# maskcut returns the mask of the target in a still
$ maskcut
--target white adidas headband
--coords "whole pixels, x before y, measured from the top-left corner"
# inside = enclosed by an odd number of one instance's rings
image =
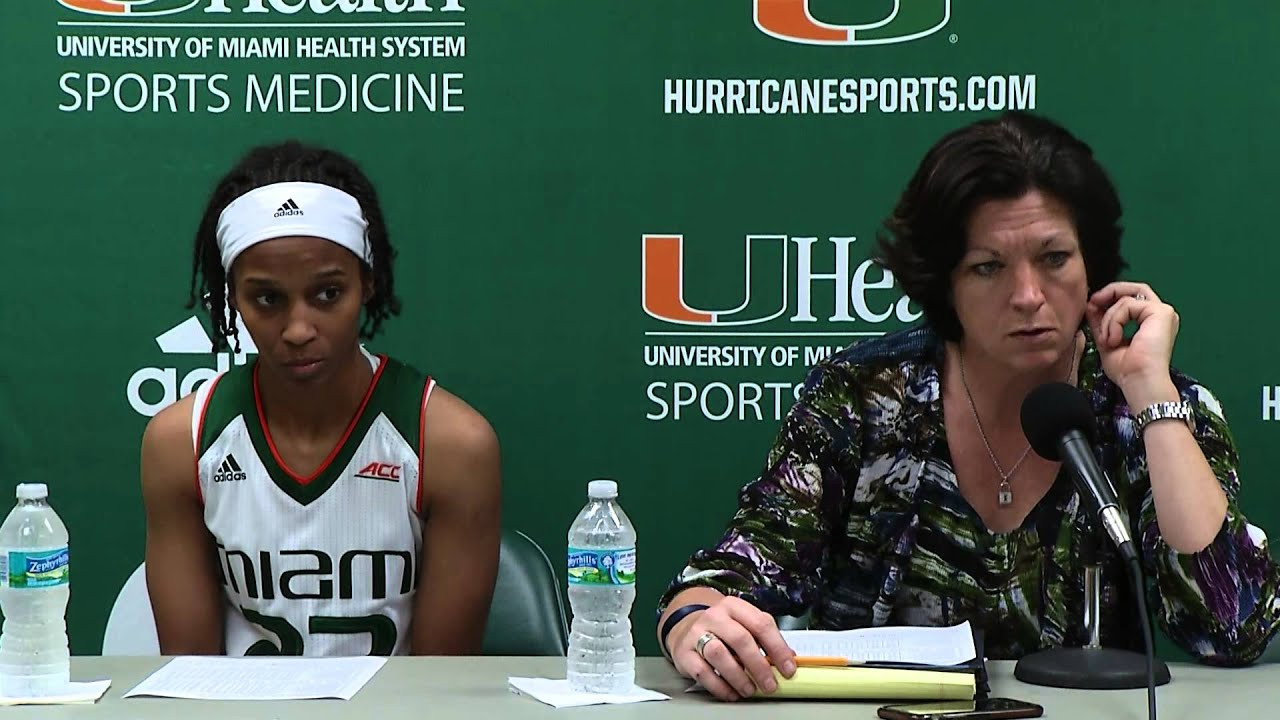
[[[367,264],[372,264],[372,256],[366,233],[368,226],[358,201],[347,193],[326,184],[306,182],[281,182],[256,188],[235,199],[220,214],[216,235],[223,268],[229,271],[235,259],[248,248],[263,241],[286,236],[312,236],[328,240],[348,249]]]

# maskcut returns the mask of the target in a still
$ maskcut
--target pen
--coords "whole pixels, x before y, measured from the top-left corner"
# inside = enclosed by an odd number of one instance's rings
[[[973,673],[975,669],[966,664],[956,665],[934,665],[906,662],[876,661],[864,661],[835,656],[797,656],[794,660],[798,667],[861,667],[877,669],[895,669],[918,670],[940,672],[958,672]]]
[[[852,664],[851,660],[847,658],[835,656],[797,656],[793,659],[797,666],[807,667],[828,666],[846,666]]]

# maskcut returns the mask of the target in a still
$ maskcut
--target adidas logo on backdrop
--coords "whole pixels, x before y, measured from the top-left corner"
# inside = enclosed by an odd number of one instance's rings
[[[248,333],[241,327],[239,334],[241,353],[221,352],[210,358],[212,340],[197,317],[191,316],[180,323],[155,337],[155,343],[166,358],[161,364],[170,367],[141,367],[128,379],[125,394],[130,406],[139,414],[149,417],[156,415],[159,411],[195,390],[200,384],[235,366],[245,365],[257,351]],[[197,359],[206,365],[191,367],[198,360],[180,359],[174,356],[186,356]]]

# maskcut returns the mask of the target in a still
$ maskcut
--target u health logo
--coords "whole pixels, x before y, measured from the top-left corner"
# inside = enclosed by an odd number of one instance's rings
[[[880,45],[907,42],[928,36],[942,29],[950,20],[951,0],[895,0],[890,11],[882,17],[869,18],[864,22],[843,25],[827,23],[811,14],[811,0],[753,0],[755,26],[764,33],[778,39],[803,44],[849,46]],[[889,3],[879,2],[882,7]]]
[[[137,18],[177,14],[204,5],[203,13],[218,14],[237,12],[248,14],[264,14],[271,13],[290,15],[306,10],[315,15],[325,15],[334,11],[344,15],[355,13],[385,13],[394,15],[402,13],[461,12],[465,10],[460,0],[57,0],[62,6],[79,12],[118,18]]]
[[[132,17],[166,15],[183,12],[200,4],[203,0],[57,0],[64,7],[86,13],[119,17]]]
[[[902,294],[892,273],[868,258],[859,259],[854,251],[855,237],[806,237],[772,234],[748,235],[745,240],[743,292],[720,310],[693,306],[687,301],[683,234],[644,234],[641,267],[642,307],[647,316],[668,324],[713,328],[758,325],[785,318],[786,323],[882,323],[888,321],[915,322],[922,314],[909,307],[910,299]],[[829,271],[819,270],[818,247],[831,250],[835,266]],[[819,306],[824,302],[814,290],[831,282],[831,305]]]

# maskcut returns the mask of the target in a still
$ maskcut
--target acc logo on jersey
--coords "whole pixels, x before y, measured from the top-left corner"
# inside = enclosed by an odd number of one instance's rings
[[[395,482],[400,480],[401,465],[396,465],[378,462],[371,462],[354,475],[356,477],[370,479],[386,480]]]
[[[809,0],[754,0],[754,18],[756,26],[763,32],[778,39],[805,44],[828,45],[879,45],[906,42],[933,34],[945,26],[950,18],[951,0],[902,0],[892,3],[892,9],[887,16],[856,24],[842,25],[829,24],[813,17],[810,11]]]

